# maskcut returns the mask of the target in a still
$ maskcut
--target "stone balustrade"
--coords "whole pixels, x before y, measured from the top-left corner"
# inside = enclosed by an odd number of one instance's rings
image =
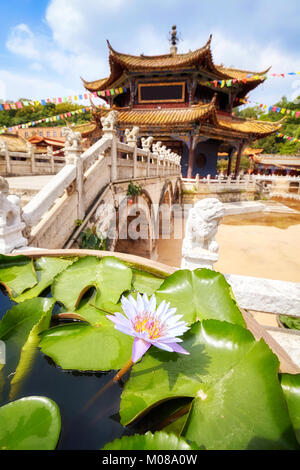
[[[56,155],[53,151],[52,147],[48,146],[47,149],[47,153],[36,153],[34,145],[28,145],[27,152],[17,152],[8,150],[6,143],[4,141],[0,148],[0,174],[3,176],[48,175],[55,174],[61,170],[65,164],[65,157]]]
[[[220,175],[214,178],[209,175],[207,177],[201,178],[197,174],[195,178],[182,178],[182,183],[183,191],[187,193],[203,193],[206,198],[209,192],[215,195],[220,195],[231,192],[253,192],[264,193],[269,195],[269,197],[286,197],[300,200],[300,176],[262,175],[241,175],[236,178]]]
[[[62,247],[74,229],[74,220],[83,219],[90,206],[98,195],[107,185],[139,179],[181,176],[180,156],[163,147],[158,143],[151,148],[152,142],[149,138],[143,141],[143,148],[137,147],[138,127],[126,131],[127,143],[120,142],[116,129],[118,114],[115,110],[103,119],[103,137],[83,153],[81,146],[81,135],[66,128],[65,135],[66,139],[64,165],[61,169],[45,186],[23,209],[22,218],[26,225],[25,231],[28,245],[47,247],[54,239],[56,247]],[[31,171],[37,171],[37,161]],[[51,164],[51,156],[49,151],[48,158]],[[32,162],[33,148],[30,148]],[[6,230],[4,221],[2,232]],[[4,241],[2,252],[9,249],[4,248]],[[10,244],[9,251],[14,248]]]

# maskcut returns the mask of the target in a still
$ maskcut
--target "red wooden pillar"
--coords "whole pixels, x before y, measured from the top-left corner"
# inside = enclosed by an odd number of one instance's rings
[[[232,157],[234,153],[235,149],[234,148],[229,152],[228,156],[228,160],[227,175],[228,177],[231,173],[232,161]]]
[[[239,146],[236,160],[235,173],[234,175],[236,179],[237,175],[238,176],[240,168],[240,164],[241,156],[244,145],[244,141],[242,141]]]
[[[193,169],[194,163],[194,156],[193,139],[193,135],[190,135],[190,139],[189,154],[189,160],[188,167],[187,178],[192,178]]]

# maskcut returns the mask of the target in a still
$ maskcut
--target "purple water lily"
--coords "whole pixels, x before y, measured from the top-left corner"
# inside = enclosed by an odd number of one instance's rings
[[[189,329],[185,321],[180,321],[183,315],[175,315],[177,308],[170,308],[170,303],[167,303],[163,300],[156,309],[156,298],[154,294],[149,300],[146,294],[141,295],[137,293],[137,301],[131,295],[127,298],[122,295],[121,302],[125,315],[119,312],[106,316],[115,324],[115,328],[126,334],[134,337],[132,356],[132,362],[137,362],[150,347],[152,345],[169,352],[175,352],[188,355],[190,353],[183,348],[178,343],[183,341],[176,336],[180,336]]]

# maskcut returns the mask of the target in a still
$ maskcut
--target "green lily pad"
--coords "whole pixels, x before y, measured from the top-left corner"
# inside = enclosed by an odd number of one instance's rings
[[[125,265],[125,264],[114,257],[103,257],[97,268],[97,280],[98,292],[100,292],[100,296],[97,296],[96,303],[99,306],[109,303],[116,304],[119,300],[123,292],[131,290],[132,273],[131,269]]]
[[[33,287],[37,282],[37,277],[34,269],[33,262],[31,259],[21,255],[15,256],[10,256],[0,255],[0,284],[3,284],[11,297],[16,297],[24,292],[24,290]]]
[[[197,269],[193,271],[185,270],[179,270],[168,277],[156,292],[157,297],[159,301],[164,300],[169,301],[172,307],[177,307],[177,313],[183,314],[183,319],[189,323],[193,323],[197,320],[214,319],[226,321],[243,326],[246,326],[243,317],[232,295],[231,289],[224,276],[217,272],[206,269]]]
[[[33,340],[35,344],[37,334],[42,328],[48,328],[50,321],[51,313],[55,300],[47,298],[37,297],[38,298],[26,300],[19,304],[15,305],[9,310],[6,313],[0,322],[0,339],[5,342],[6,350],[6,363],[5,368],[8,373],[15,372],[21,356],[24,354],[26,358],[26,343],[30,344]]]
[[[295,375],[289,374],[282,374],[281,379],[281,384],[283,391],[287,404],[289,413],[295,432],[299,445],[300,443],[300,374]]]
[[[70,259],[59,258],[49,257],[42,257],[38,258],[34,261],[34,265],[37,277],[38,283],[33,287],[22,294],[14,298],[15,301],[19,303],[27,299],[30,299],[39,296],[39,294],[51,284],[56,275],[57,275],[64,270],[76,260],[76,258]]]
[[[150,296],[158,289],[164,281],[164,279],[157,277],[150,273],[133,268],[132,267],[133,278],[132,283],[134,290],[141,293],[145,293]]]
[[[0,407],[0,450],[54,450],[57,444],[60,435],[61,421],[59,409],[55,402],[47,398],[31,396],[12,402]]]
[[[81,258],[71,265],[55,278],[51,288],[53,297],[58,301],[65,305],[65,307],[71,311],[75,309],[79,302],[83,294],[88,288],[96,285],[96,268],[100,262],[98,258],[91,256]]]
[[[145,355],[143,359],[133,367],[130,377],[122,394],[120,412],[122,425],[126,425],[163,401],[178,397],[194,397],[191,411],[183,432],[184,437],[200,446],[213,449],[278,448],[298,448],[277,375],[279,363],[277,358],[262,340],[257,342],[249,331],[237,325],[213,320],[206,320],[201,323],[195,323],[184,336],[183,347],[190,352],[189,356],[165,352],[152,347]]]
[[[102,450],[190,450],[195,449],[195,447],[191,447],[184,439],[179,437],[174,434],[168,434],[164,432],[160,431],[153,434],[150,431],[143,435],[136,434],[132,436],[125,436],[120,439],[117,439],[110,443],[106,444]]]
[[[94,286],[99,290],[95,302],[99,306],[108,302],[117,303],[122,293],[131,288],[132,271],[124,263],[113,257],[105,257],[100,260],[95,257],[89,256],[80,259],[56,277],[52,286],[52,294],[54,298],[65,305],[65,307],[71,311],[77,307],[83,295],[89,288]]]
[[[126,362],[130,359],[132,352],[133,338],[122,333],[115,329],[113,323],[105,317],[105,313],[88,306],[77,311],[84,317],[86,317],[93,324],[77,323],[64,325],[52,328],[44,332],[40,344],[42,352],[53,359],[55,363],[64,369],[72,370],[93,371],[104,371],[122,368]]]

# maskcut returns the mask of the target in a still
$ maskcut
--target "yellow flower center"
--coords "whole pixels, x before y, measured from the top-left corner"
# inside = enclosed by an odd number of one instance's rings
[[[136,318],[135,325],[134,323],[134,328],[137,333],[142,333],[147,332],[148,334],[149,339],[155,339],[159,338],[162,334],[162,330],[163,330],[162,326],[158,320],[154,318],[153,318],[147,313],[142,314],[144,315],[138,315]]]

